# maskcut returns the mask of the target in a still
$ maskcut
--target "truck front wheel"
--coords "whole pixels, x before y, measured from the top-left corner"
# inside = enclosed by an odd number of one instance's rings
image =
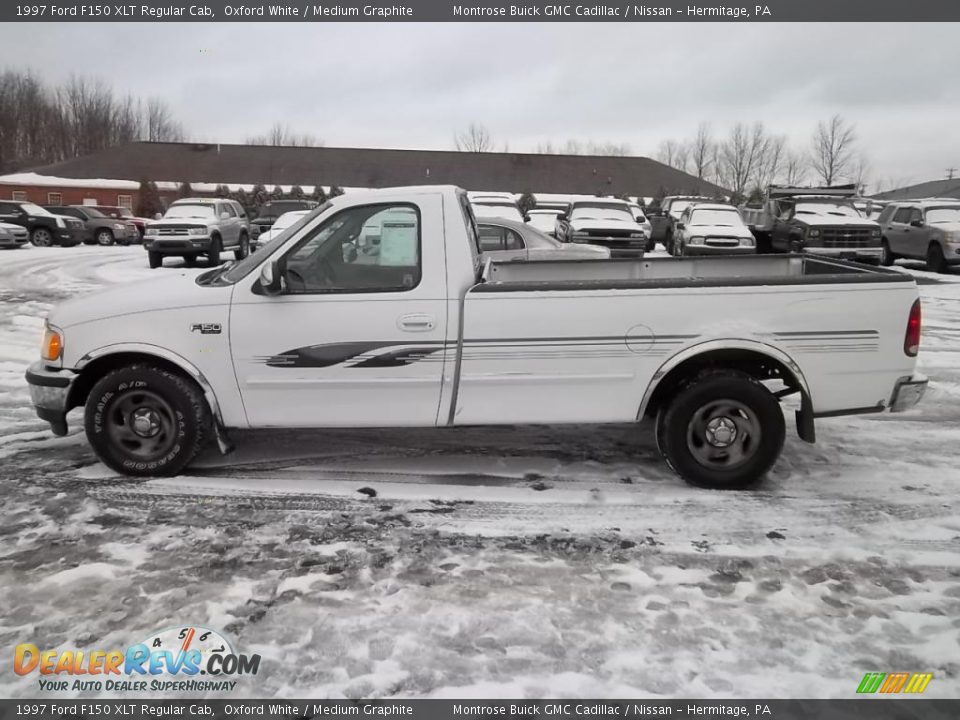
[[[211,414],[201,391],[196,385],[181,375],[146,364],[137,364],[111,371],[94,385],[85,404],[85,429],[88,440],[101,461],[116,472],[133,476],[157,476],[178,474],[196,455],[211,435]]]
[[[742,489],[759,481],[775,463],[781,451],[785,437],[785,422],[778,400],[756,379],[738,371],[710,371],[699,376],[680,390],[660,413],[657,423],[657,444],[668,464],[690,484],[713,489]]]

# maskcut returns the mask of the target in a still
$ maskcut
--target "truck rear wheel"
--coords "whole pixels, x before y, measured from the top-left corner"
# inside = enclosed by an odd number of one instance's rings
[[[155,269],[162,266],[162,255],[158,252],[148,251],[148,261],[150,269]]]
[[[692,485],[715,489],[741,489],[757,483],[774,464],[780,454],[785,437],[785,422],[778,400],[756,379],[738,371],[710,371],[700,375],[680,390],[660,413],[657,422],[657,441],[659,449],[670,467]]]
[[[132,476],[150,476],[173,475],[181,471],[197,454],[211,435],[211,415],[201,390],[186,378],[172,372],[145,364],[136,364],[110,372],[93,386],[85,406],[85,429],[88,440],[102,462],[115,471]]]
[[[929,245],[926,257],[926,269],[931,272],[940,273],[946,272],[947,266],[942,248],[939,244],[934,242]]]

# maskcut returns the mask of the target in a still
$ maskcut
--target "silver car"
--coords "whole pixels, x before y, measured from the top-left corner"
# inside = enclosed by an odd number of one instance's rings
[[[26,245],[28,241],[28,233],[26,229],[18,225],[0,222],[0,248],[13,248],[22,247]]]
[[[503,218],[478,219],[478,228],[481,251],[496,260],[572,260],[605,259],[610,258],[610,250],[605,247],[587,244],[562,243],[526,223]]]

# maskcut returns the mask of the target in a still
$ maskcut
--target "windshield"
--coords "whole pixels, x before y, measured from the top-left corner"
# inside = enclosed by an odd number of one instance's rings
[[[677,218],[678,218],[686,208],[695,203],[695,201],[676,201],[670,204],[669,214]]]
[[[42,215],[49,216],[54,214],[41,207],[32,203],[23,203],[21,206],[24,211],[31,215]]]
[[[327,202],[312,211],[307,212],[291,225],[285,228],[274,236],[254,253],[232,265],[219,275],[205,276],[205,282],[221,285],[232,284],[240,280],[257,267],[290,237],[329,208],[331,204]]]
[[[601,205],[599,204],[586,206],[578,205],[573,208],[570,216],[571,220],[610,220],[634,222],[633,214],[629,212],[626,207],[619,205]]]
[[[171,219],[215,219],[215,208],[211,205],[196,205],[184,204],[171,206],[167,211],[163,217],[164,220]]]
[[[930,224],[949,223],[960,223],[960,206],[954,206],[952,207],[943,207],[929,208],[926,213],[926,222]]]
[[[519,221],[524,221],[519,209],[515,205],[509,204],[494,204],[478,203],[473,205],[474,214],[476,217],[501,218],[511,219]]]
[[[716,209],[692,209],[689,224],[692,226],[714,226],[737,227],[745,225],[736,209],[732,208],[728,210]]]
[[[826,215],[857,218],[861,217],[860,213],[851,205],[836,203],[824,202],[822,203],[798,203],[796,206],[795,214],[799,215],[803,214],[812,215]]]
[[[100,218],[107,217],[103,213],[96,209],[91,207],[83,207],[82,212],[86,213],[89,217]]]

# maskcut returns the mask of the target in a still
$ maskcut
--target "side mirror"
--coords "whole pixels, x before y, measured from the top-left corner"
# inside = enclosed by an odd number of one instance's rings
[[[272,260],[264,264],[260,272],[259,284],[264,293],[269,296],[274,296],[282,294],[286,291],[286,284],[278,261]]]
[[[557,219],[563,221],[567,221],[568,217],[567,213],[562,213],[558,214]]]
[[[528,222],[530,221],[530,217],[529,213],[524,213],[523,216],[523,220],[524,222]]]
[[[679,229],[683,229],[685,228],[685,224],[682,222],[677,222],[676,227]]]
[[[913,220],[910,222],[910,226],[918,228],[923,228],[924,224],[922,220]]]

